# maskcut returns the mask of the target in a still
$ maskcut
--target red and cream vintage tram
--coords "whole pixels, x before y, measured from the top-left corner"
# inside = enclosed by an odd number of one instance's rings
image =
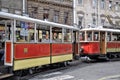
[[[4,36],[5,36],[3,41],[5,42],[5,50],[4,61],[4,65],[7,66],[11,67],[12,71],[14,72],[18,72],[21,70],[26,69],[30,69],[34,67],[52,64],[57,63],[65,63],[69,61],[73,60],[73,56],[79,55],[74,52],[78,53],[77,49],[74,47],[78,47],[78,42],[77,37],[75,37],[78,33],[79,29],[72,26],[65,25],[51,22],[47,21],[44,21],[27,17],[23,16],[15,15],[8,13],[0,12],[0,24],[3,26],[1,26],[4,31]],[[74,41],[74,45],[73,43]]]
[[[91,59],[97,59],[102,58],[107,59],[120,58],[120,30],[118,29],[114,29],[104,28],[104,25],[103,27],[101,26],[102,27],[93,28],[89,28],[81,29],[80,32],[80,46],[81,56],[86,56],[90,58]]]

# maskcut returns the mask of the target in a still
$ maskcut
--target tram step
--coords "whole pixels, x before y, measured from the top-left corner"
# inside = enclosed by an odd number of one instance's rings
[[[13,74],[2,74],[1,72],[0,76],[0,80],[6,78],[13,76]]]

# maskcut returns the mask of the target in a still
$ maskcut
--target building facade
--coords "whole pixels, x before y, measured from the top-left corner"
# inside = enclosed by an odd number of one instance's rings
[[[0,0],[0,11],[11,13],[15,14],[28,16],[33,18],[42,19],[40,20],[45,20],[58,23],[69,25],[73,25],[73,0],[10,0],[8,3],[8,0]]]
[[[74,24],[78,26],[79,27],[88,27],[92,26],[90,27],[105,26],[114,26],[119,27],[120,25],[120,0],[74,0]]]
[[[71,0],[28,0],[27,3],[27,9],[29,16],[35,18],[43,20],[45,20],[49,21],[63,24],[72,25],[73,23],[73,1]]]
[[[21,15],[23,14],[23,1],[25,0],[8,0],[10,1],[6,0],[0,0],[0,11],[11,13]]]

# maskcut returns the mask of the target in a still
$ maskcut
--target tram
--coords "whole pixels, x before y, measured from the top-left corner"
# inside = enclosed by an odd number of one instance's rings
[[[120,30],[118,29],[113,29],[105,28],[105,26],[99,26],[101,27],[93,28],[89,28],[81,29],[80,32],[80,54],[81,56],[85,56],[91,59],[107,59],[107,60],[111,59],[120,58]]]
[[[15,72],[15,74],[19,74],[20,71],[23,70],[27,69],[32,70],[36,68],[41,66],[53,64],[58,63],[62,63],[66,64],[69,61],[71,61],[75,58],[73,57],[79,55],[79,51],[75,48],[78,48],[79,42],[77,37],[78,35],[79,29],[72,26],[65,25],[51,22],[47,21],[40,20],[27,17],[8,13],[0,12],[0,23],[2,28],[1,28],[0,32],[2,35],[2,42],[6,43],[5,44],[4,52],[5,51],[4,57],[4,61],[2,65],[7,66],[9,67],[12,73]]]

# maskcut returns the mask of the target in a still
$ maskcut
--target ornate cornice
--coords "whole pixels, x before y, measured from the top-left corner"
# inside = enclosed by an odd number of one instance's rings
[[[63,2],[59,2],[52,0],[27,0],[29,1],[33,1],[46,4],[52,4],[52,5],[64,7],[73,8],[72,4],[71,3],[73,2],[67,3],[67,4]]]

